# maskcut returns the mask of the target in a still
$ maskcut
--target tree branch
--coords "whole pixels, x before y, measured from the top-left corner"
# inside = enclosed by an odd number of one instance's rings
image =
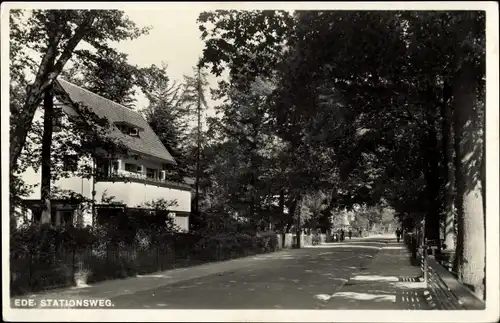
[[[11,172],[15,171],[17,167],[17,161],[25,144],[27,135],[31,128],[34,115],[37,108],[40,103],[45,90],[55,79],[60,73],[64,66],[71,56],[75,48],[91,27],[97,15],[97,11],[89,13],[82,23],[77,28],[74,34],[68,42],[57,63],[53,64],[57,51],[57,47],[62,36],[62,31],[60,30],[55,34],[54,38],[50,41],[46,52],[42,60],[34,82],[28,88],[26,100],[19,114],[18,119],[13,128],[11,139],[10,160],[9,159]],[[55,20],[56,16],[52,15],[52,20]],[[52,33],[52,30],[47,33]]]
[[[42,84],[42,89],[50,84],[60,73],[69,59],[70,59],[76,47],[91,28],[94,22],[97,15],[97,11],[91,11],[81,24],[77,27],[74,34],[67,43],[65,48],[61,55],[57,61],[54,66],[53,72],[49,74],[46,83]]]

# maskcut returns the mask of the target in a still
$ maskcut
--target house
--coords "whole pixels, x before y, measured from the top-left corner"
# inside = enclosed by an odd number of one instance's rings
[[[191,206],[191,187],[188,180],[176,182],[166,180],[165,168],[169,165],[176,165],[175,160],[146,121],[139,113],[64,80],[59,78],[54,84],[54,106],[61,118],[54,129],[55,134],[66,131],[65,125],[71,117],[83,110],[78,107],[82,105],[99,117],[108,121],[108,137],[126,147],[127,153],[110,157],[106,155],[106,150],[96,146],[95,155],[73,158],[68,155],[63,158],[64,169],[77,168],[82,165],[89,165],[93,170],[88,179],[80,175],[57,179],[52,185],[62,190],[68,190],[91,201],[92,207],[82,207],[80,200],[73,202],[66,200],[51,199],[52,215],[52,222],[56,224],[72,223],[79,226],[94,225],[99,210],[111,205],[132,208],[144,207],[144,203],[160,199],[164,199],[175,203],[169,209],[171,216],[175,217],[174,221],[182,231],[188,231]],[[40,185],[25,199],[25,220],[36,221],[40,219],[41,212],[40,203]],[[27,185],[38,185],[41,181],[41,173],[39,169],[28,168],[21,176]],[[43,116],[43,109],[38,109],[34,120],[41,120]]]

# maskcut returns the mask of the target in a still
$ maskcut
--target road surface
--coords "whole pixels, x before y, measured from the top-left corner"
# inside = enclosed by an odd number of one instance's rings
[[[331,302],[325,301],[322,295],[330,295],[338,292],[350,277],[366,269],[375,255],[385,243],[383,239],[353,239],[353,240],[297,250],[289,250],[257,256],[254,261],[245,263],[241,266],[228,271],[183,281],[168,285],[110,298],[116,309],[323,309],[334,309]]]

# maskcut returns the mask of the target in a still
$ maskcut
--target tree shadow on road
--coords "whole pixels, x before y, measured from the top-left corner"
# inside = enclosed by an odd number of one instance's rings
[[[374,310],[378,309],[383,310],[428,310],[432,309],[427,300],[425,292],[422,288],[417,290],[398,288],[397,290],[389,291],[382,289],[368,289],[357,292],[353,291],[341,291],[331,296],[331,303],[327,308],[334,309],[357,309]]]

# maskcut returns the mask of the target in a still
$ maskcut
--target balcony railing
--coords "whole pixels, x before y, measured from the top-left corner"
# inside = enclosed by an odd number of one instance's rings
[[[175,189],[186,190],[191,190],[191,186],[185,183],[181,183],[172,181],[149,177],[143,174],[123,171],[120,171],[115,173],[109,174],[100,174],[96,176],[96,182],[130,182],[141,183],[147,185],[151,185]]]

